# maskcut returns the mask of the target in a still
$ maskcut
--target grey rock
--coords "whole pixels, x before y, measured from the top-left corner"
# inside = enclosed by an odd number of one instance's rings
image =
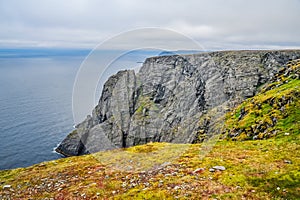
[[[223,166],[214,166],[213,169],[216,170],[223,171],[227,169]]]
[[[284,163],[288,164],[292,164],[292,161],[290,160],[284,160]]]
[[[215,169],[211,168],[210,167],[209,172],[215,172]]]
[[[178,190],[182,188],[180,186],[176,186],[175,185],[174,190]]]
[[[66,137],[55,150],[56,150],[56,152],[60,153],[66,156],[74,156],[79,155],[84,147],[83,143],[82,142],[81,138],[78,134],[76,130],[75,130]]]
[[[10,189],[11,187],[11,185],[5,185],[4,184],[3,189]]]
[[[99,124],[90,129],[85,140],[85,146],[84,153],[97,152],[101,150],[109,150],[117,148],[111,143],[111,142],[105,134],[104,136],[105,131],[104,130],[108,128],[108,125],[110,129],[110,126],[106,122]]]
[[[109,78],[103,88],[101,97],[97,105],[89,116],[81,123],[76,126],[76,131],[67,136],[55,151],[67,156],[80,155],[115,148],[126,147],[153,142],[193,143],[202,141],[216,134],[221,133],[222,125],[222,116],[231,108],[237,105],[247,98],[254,96],[258,92],[258,87],[272,79],[284,64],[291,60],[300,58],[300,50],[285,50],[281,51],[231,51],[204,53],[189,55],[175,55],[154,57],[146,59],[140,71],[136,73],[132,70],[121,71]]]

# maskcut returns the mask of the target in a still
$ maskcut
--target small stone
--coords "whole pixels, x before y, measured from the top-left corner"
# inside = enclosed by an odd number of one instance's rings
[[[288,136],[291,134],[287,132],[283,135]]]
[[[252,194],[253,193],[257,192],[255,190],[251,190]]]
[[[198,168],[192,172],[195,174],[203,173],[205,169],[203,168]]]
[[[279,191],[280,189],[280,187],[275,188]]]
[[[284,160],[284,163],[288,164],[292,164],[292,161],[288,160]]]
[[[215,169],[211,168],[210,167],[209,172],[215,172]]]
[[[96,193],[96,196],[100,196],[100,193]]]
[[[226,168],[223,166],[214,166],[213,169],[221,171],[224,171]]]
[[[181,189],[180,186],[175,186],[174,189],[176,190]]]
[[[112,191],[113,196],[115,193],[116,195],[116,191]]]
[[[3,189],[10,189],[11,187],[11,185],[5,185],[4,184]]]

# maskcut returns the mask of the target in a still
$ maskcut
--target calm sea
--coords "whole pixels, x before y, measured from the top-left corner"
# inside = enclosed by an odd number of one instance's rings
[[[56,159],[62,157],[53,151],[59,142],[71,131],[73,126],[72,107],[72,89],[76,73],[87,52],[87,51],[68,52],[62,51],[37,50],[33,51],[25,50],[1,50],[0,53],[0,154],[0,169],[5,169],[29,166],[43,161]]]

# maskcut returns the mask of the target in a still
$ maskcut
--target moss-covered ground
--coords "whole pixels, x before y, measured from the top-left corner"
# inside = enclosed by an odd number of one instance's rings
[[[299,133],[286,136],[277,137],[266,140],[244,141],[218,141],[210,153],[202,159],[198,158],[201,151],[201,144],[181,144],[153,143],[129,148],[98,153],[84,156],[67,158],[38,164],[31,167],[4,171],[0,171],[0,195],[1,199],[114,199],[300,199],[300,158],[299,154],[300,146]],[[214,166],[224,166],[227,170],[211,172],[208,170]],[[11,187],[3,188],[5,184]]]

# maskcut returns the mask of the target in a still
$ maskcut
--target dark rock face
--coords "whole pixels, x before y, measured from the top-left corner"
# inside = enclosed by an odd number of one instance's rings
[[[90,116],[84,121],[76,126],[76,131],[65,138],[56,151],[68,156],[86,154],[109,149],[132,146],[152,142],[193,143],[199,141],[199,135],[202,134],[206,137],[216,133],[220,127],[216,125],[221,116],[227,111],[245,99],[255,95],[258,87],[274,77],[282,65],[291,60],[300,58],[300,50],[288,50],[284,51],[236,51],[203,53],[183,56],[177,55],[153,57],[147,59],[138,73],[131,70],[121,71],[114,75],[105,83],[100,100]]]

